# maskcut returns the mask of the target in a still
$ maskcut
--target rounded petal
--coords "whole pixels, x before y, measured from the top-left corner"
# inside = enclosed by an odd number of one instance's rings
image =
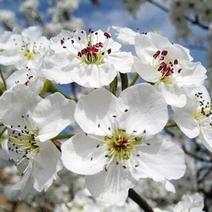
[[[180,74],[176,79],[178,85],[183,86],[195,86],[195,87],[203,85],[205,79],[207,78],[206,73],[207,72],[203,65],[200,63],[199,62],[197,63],[185,61],[184,61],[180,64],[183,69],[180,73]]]
[[[136,179],[145,178],[151,178],[156,181],[161,182],[165,182],[168,180],[181,178],[184,174],[186,169],[185,164],[184,154],[182,150],[179,146],[172,142],[162,137],[157,137],[144,141],[142,145],[134,152],[134,156],[131,162],[131,172],[132,176]]]
[[[44,82],[44,80],[42,79],[38,79],[38,76],[37,78],[36,73],[27,71],[26,69],[24,69],[16,71],[7,78],[7,84],[8,88],[10,88],[17,85],[18,84],[22,84],[28,86],[29,88],[30,89],[37,92],[38,94],[41,90],[43,86]]]
[[[117,40],[124,44],[134,45],[135,43],[135,36],[139,33],[137,33],[134,31],[126,27],[122,27],[115,26],[111,27],[116,31]]]
[[[103,171],[95,175],[90,176],[86,176],[86,184],[89,190],[94,197],[99,201],[104,203],[113,204],[118,204],[123,205],[125,202],[128,195],[128,190],[134,186],[133,180],[128,170],[123,168],[121,165],[117,165],[113,163],[108,167],[107,171]]]
[[[85,133],[80,133],[63,143],[61,148],[62,152],[62,160],[65,167],[69,170],[75,173],[83,175],[92,175],[102,171],[106,162],[105,151],[106,151],[104,147],[102,142],[94,138],[89,137],[89,135],[85,135]]]
[[[207,126],[201,126],[201,134],[203,139],[202,140],[203,143],[208,150],[212,152],[212,126],[208,124]]]
[[[62,168],[62,164],[60,159],[61,155],[59,151],[54,144],[50,141],[45,141],[47,142],[39,143],[40,150],[37,156],[34,158],[33,162],[32,175],[34,179],[33,187],[38,191],[40,192],[43,190],[47,190],[49,186],[50,186],[57,175],[57,172],[61,170]]]
[[[180,129],[184,134],[190,138],[194,138],[199,135],[200,131],[198,125],[193,116],[192,111],[190,108],[185,107],[185,108],[175,110],[173,118]]]
[[[75,102],[67,99],[59,93],[55,93],[53,94],[48,96],[44,99],[41,100],[37,105],[34,111],[33,110],[32,118],[35,125],[39,130],[39,135],[36,137],[41,141],[45,141],[52,138],[56,136],[70,124],[73,122],[73,119],[75,107]]]
[[[125,52],[118,52],[116,53],[111,53],[106,59],[105,57],[105,62],[113,65],[115,70],[118,72],[125,73],[131,72],[134,59],[131,53]]]
[[[90,64],[91,65],[84,64],[80,64],[80,66],[74,71],[70,72],[70,78],[72,78],[74,82],[78,83],[80,85],[85,87],[98,88],[105,86],[110,84],[116,76],[117,75],[117,71],[111,63],[105,63],[100,65]]]
[[[94,90],[94,91],[85,96],[81,97],[76,107],[75,115],[75,119],[84,132],[91,134],[104,136],[110,134],[111,134],[111,130],[112,128],[111,124],[113,123],[113,115],[117,115],[117,108],[120,106],[116,97],[111,93],[105,89],[101,88],[101,89]]]
[[[144,80],[148,82],[152,82],[154,83],[158,81],[159,79],[160,81],[161,75],[162,77],[161,72],[158,71],[154,69],[155,68],[147,64],[142,63],[137,57],[134,61],[133,71],[137,72]]]
[[[24,126],[26,125],[26,121],[22,117],[22,116],[27,114],[31,114],[37,104],[41,99],[38,95],[30,90],[27,86],[23,85],[20,84],[8,90],[1,96],[0,101],[0,119],[3,124],[9,127],[11,127],[15,129],[19,129],[19,125],[23,127]]]
[[[34,41],[36,42],[42,35],[42,28],[37,26],[31,26],[33,27],[29,27],[22,32],[22,34],[25,38],[29,39],[33,42]]]
[[[120,95],[120,100],[123,101],[126,106],[125,112],[120,121],[120,125],[121,129],[125,129],[130,134],[135,132],[135,130],[138,134],[144,132],[144,130],[149,134],[153,135],[161,131],[167,122],[168,116],[167,105],[162,95],[152,86],[144,83],[130,87],[123,91]]]
[[[158,83],[158,87],[163,95],[168,105],[174,106],[176,107],[180,107],[180,108],[185,106],[187,99],[184,91],[177,87],[173,86],[165,85],[164,83],[160,83],[159,85]]]

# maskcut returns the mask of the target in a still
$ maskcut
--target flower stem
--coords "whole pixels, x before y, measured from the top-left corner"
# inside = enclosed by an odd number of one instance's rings
[[[6,81],[3,75],[2,70],[0,70],[0,75],[3,82],[4,88],[6,90],[7,90],[7,86]]]
[[[139,74],[136,73],[136,74],[132,80],[130,84],[130,86],[133,86],[135,84],[139,77]]]
[[[128,77],[126,73],[120,73],[121,80],[121,84],[122,90],[125,90],[128,86]]]
[[[177,124],[175,123],[169,123],[164,127],[167,128],[172,128],[177,127]]]
[[[145,200],[140,196],[132,189],[129,189],[128,195],[130,199],[131,199],[139,205],[141,209],[142,208],[144,211],[145,212],[153,212],[153,210],[150,205],[145,201],[147,200]]]
[[[115,95],[117,90],[118,80],[116,76],[114,79],[110,84],[110,91]]]
[[[41,98],[42,97],[46,96],[44,95],[49,92],[50,93],[54,93],[58,92],[62,94],[65,98],[72,100],[72,98],[68,96],[63,93],[53,85],[53,84],[50,80],[46,80],[46,82],[44,84],[43,88],[40,93]]]
[[[59,135],[51,139],[52,140],[65,139],[70,138],[74,135],[72,134],[63,134]]]

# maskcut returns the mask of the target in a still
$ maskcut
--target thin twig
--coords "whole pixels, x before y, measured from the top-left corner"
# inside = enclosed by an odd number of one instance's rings
[[[129,189],[128,195],[129,197],[130,198],[140,206],[140,209],[141,207],[144,211],[145,212],[153,212],[153,210],[150,205],[145,201],[147,200],[145,200],[132,189]]]
[[[208,160],[199,156],[196,155],[190,152],[186,149],[184,145],[182,147],[185,153],[191,157],[199,161],[210,163],[212,162],[212,160]]]
[[[195,18],[196,19],[193,19],[187,16],[184,16],[187,21],[194,25],[196,25],[205,30],[209,30],[209,26],[207,26],[199,22],[199,19]],[[145,0],[148,2],[160,9],[165,12],[169,13],[169,9],[165,7],[156,1],[152,0]]]

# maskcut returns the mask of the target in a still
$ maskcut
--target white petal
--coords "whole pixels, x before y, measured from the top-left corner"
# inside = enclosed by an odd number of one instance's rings
[[[77,59],[68,58],[68,53],[66,52],[63,53],[57,54],[49,54],[49,55],[45,57],[40,74],[47,79],[55,81],[57,83],[63,84],[67,84],[73,82],[73,78],[72,76],[77,70],[78,65],[79,67],[80,61]],[[71,59],[71,63],[70,61]]]
[[[137,72],[144,80],[148,82],[152,82],[154,83],[158,81],[161,77],[161,72],[158,71],[153,67],[147,64],[142,63],[137,57],[134,61],[133,71]]]
[[[106,160],[105,153],[106,155],[106,150],[101,141],[95,139],[90,137],[84,133],[80,133],[63,143],[61,148],[62,152],[62,160],[65,167],[69,170],[75,173],[85,175],[90,175],[95,174],[103,170]]]
[[[182,61],[184,62],[180,62],[181,67],[183,67],[181,72],[180,73],[179,77],[176,78],[177,82],[178,85],[183,86],[199,86],[203,85],[205,79],[207,78],[206,73],[207,72],[203,65],[202,64],[198,62],[198,63],[189,62],[187,61]]]
[[[15,200],[20,200],[18,201],[25,199],[30,193],[34,192],[33,185],[33,176],[31,174],[32,167],[30,163],[30,166],[25,173],[22,178],[18,182],[13,185],[11,185],[5,186],[4,190],[5,194],[6,195],[8,199]]]
[[[55,93],[53,94],[48,96],[44,99],[41,100],[37,105],[34,111],[33,110],[32,118],[35,124],[38,127],[39,131],[39,135],[36,137],[41,141],[45,141],[54,137],[57,135],[70,124],[73,122],[74,111],[75,109],[75,105],[74,101],[66,99],[63,95],[59,93]]]
[[[128,189],[133,187],[133,181],[128,169],[124,169],[121,165],[117,165],[113,163],[108,167],[107,171],[103,171],[95,175],[90,176],[86,176],[86,184],[89,190],[94,197],[99,201],[104,203],[113,204],[118,204],[123,205],[128,195]]]
[[[41,99],[37,94],[32,92],[27,86],[23,85],[20,84],[8,90],[1,96],[0,101],[0,118],[1,122],[10,127],[12,125],[14,129],[18,129],[18,125],[21,125],[21,127],[25,126],[27,124],[23,118],[22,119],[22,115],[31,114],[32,110],[33,111],[37,104]]]
[[[161,91],[167,103],[168,104],[172,106],[178,107],[182,108],[181,107],[185,106],[187,99],[185,93],[182,89],[178,88],[179,87],[171,86],[167,85],[162,82],[159,85],[158,83],[158,87]]]
[[[38,191],[46,190],[52,183],[55,178],[58,171],[62,169],[62,165],[60,159],[61,155],[59,151],[56,147],[51,141],[46,141],[48,142],[39,143],[40,151],[33,161],[32,175],[34,179],[34,188]]]
[[[86,96],[81,97],[76,107],[75,115],[75,119],[79,125],[83,130],[84,131],[90,134],[98,135],[102,135],[102,136],[106,135],[111,134],[111,130],[112,128],[111,124],[113,121],[113,115],[117,115],[117,109],[119,105],[118,102],[117,98],[111,93],[105,89],[101,88],[93,91]]]
[[[181,178],[184,175],[186,167],[185,166],[184,154],[180,147],[174,143],[163,138],[157,137],[142,142],[144,143],[135,151],[134,156],[131,161],[131,171],[132,175],[135,179],[146,178],[150,178],[158,182],[165,182],[168,180]]]
[[[113,26],[112,28],[118,33],[116,33],[117,37],[117,40],[124,44],[134,45],[135,43],[135,36],[139,33],[137,33],[134,31],[128,28],[124,27]]]
[[[167,182],[166,180],[165,185],[166,190],[174,193],[176,192],[174,185],[168,181]]]
[[[7,78],[7,84],[8,88],[10,88],[17,85],[18,84],[23,84],[29,87],[29,89],[30,89],[39,93],[43,86],[44,82],[44,80],[42,79],[38,79],[37,74],[34,72],[27,71],[26,69],[24,69],[16,71]]]
[[[35,26],[31,26],[33,27],[30,27],[26,29],[22,32],[22,35],[26,38],[31,40],[29,41],[36,42],[42,35],[42,31],[41,27]]]
[[[130,134],[134,132],[141,133],[145,130],[147,133],[152,135],[157,133],[162,130],[166,123],[167,123],[168,117],[167,105],[162,95],[152,86],[143,82],[142,84],[133,86],[123,91],[120,95],[120,99],[126,104],[126,108],[125,113],[121,118],[120,123],[120,127],[126,130]]]
[[[105,58],[105,62],[113,65],[115,70],[118,72],[125,73],[127,73],[131,71],[132,70],[132,66],[134,61],[134,59],[131,53],[125,52],[119,52],[115,53],[112,53]]]
[[[180,129],[184,134],[190,138],[193,138],[199,135],[200,131],[197,123],[194,118],[192,113],[192,109],[191,108],[186,106],[186,107],[181,109],[177,109],[175,110],[173,118]]]
[[[203,144],[207,147],[205,148],[209,148],[207,149],[212,152],[212,126],[210,125],[203,127],[202,125],[201,128],[201,134],[203,139],[202,140]]]
[[[112,64],[112,62],[110,63],[106,63],[108,62],[99,65],[91,64],[88,65],[86,64],[81,64],[73,71],[69,72],[71,80],[72,78],[74,82],[75,82],[82,86],[86,87],[97,88],[105,86],[110,84],[117,74],[117,71]]]

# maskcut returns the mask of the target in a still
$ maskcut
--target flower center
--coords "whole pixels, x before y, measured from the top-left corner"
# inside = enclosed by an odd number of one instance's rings
[[[193,116],[196,121],[199,122],[204,119],[208,124],[211,128],[212,124],[212,111],[210,102],[205,101],[204,97],[203,99],[203,94],[201,92],[197,92],[195,95],[196,101],[197,101],[198,109],[193,112]]]
[[[99,65],[104,63],[104,60],[105,56],[110,54],[111,53],[111,49],[106,49],[104,45],[105,44],[101,42],[93,43],[94,37],[94,36],[98,36],[98,32],[91,32],[87,37],[87,47],[84,48],[80,51],[79,51],[77,56],[81,59],[81,61],[87,64],[94,64]],[[105,32],[104,35],[107,41],[110,37],[109,33]]]
[[[21,46],[21,51],[24,58],[29,61],[34,59],[37,54],[36,48],[34,45],[31,49],[30,46],[28,43],[23,43],[22,48]]]
[[[124,130],[118,129],[110,136],[105,136],[105,138],[104,139],[107,146],[108,154],[107,156],[110,158],[114,158],[118,161],[127,160],[129,159],[133,151],[137,145],[141,142],[142,138],[140,137],[136,137],[132,135],[127,134]]]
[[[23,158],[28,158],[28,159],[32,158],[39,153],[39,145],[38,145],[36,140],[35,139],[38,134],[38,130],[30,130],[25,127],[25,128],[20,131],[14,130],[10,130],[9,133],[9,140],[8,147],[9,151],[10,151],[14,152],[18,154]]]
[[[168,56],[168,51],[166,50],[161,50],[163,51],[158,50],[153,56],[157,65],[157,71],[161,72],[162,74],[162,79],[163,79],[170,76],[174,73],[174,69],[178,64],[178,60],[176,59],[170,59]],[[180,73],[182,69],[178,69],[178,73]]]

